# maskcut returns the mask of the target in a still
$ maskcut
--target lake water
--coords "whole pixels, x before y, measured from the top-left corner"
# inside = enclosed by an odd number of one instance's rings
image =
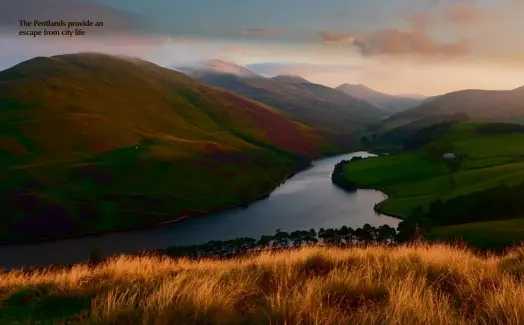
[[[104,256],[120,253],[131,253],[146,249],[157,249],[171,246],[196,244],[214,240],[224,240],[242,237],[250,237],[258,239],[263,234],[273,234],[278,229],[285,231],[304,230],[324,228],[338,228],[344,225],[355,228],[360,227],[367,223],[374,226],[385,224],[396,227],[401,220],[375,213],[374,204],[384,200],[385,196],[382,192],[374,190],[359,190],[353,193],[348,193],[334,186],[330,178],[335,164],[341,160],[357,156],[373,156],[364,151],[316,160],[313,167],[296,175],[275,190],[268,199],[254,202],[247,208],[239,208],[184,220],[180,222],[155,228],[141,229],[59,240],[0,246],[0,268],[12,268],[30,265],[39,266],[79,262],[88,259],[90,253],[93,248],[99,248]]]

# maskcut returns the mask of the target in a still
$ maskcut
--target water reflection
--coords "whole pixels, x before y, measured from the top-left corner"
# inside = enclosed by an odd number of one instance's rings
[[[156,249],[176,245],[191,245],[213,240],[225,240],[240,237],[249,237],[258,238],[264,234],[273,234],[277,228],[285,231],[304,230],[324,228],[337,228],[344,225],[355,228],[361,227],[366,223],[375,226],[386,224],[394,227],[398,226],[398,219],[376,214],[372,206],[384,199],[384,193],[373,190],[359,190],[354,193],[348,193],[334,186],[330,178],[334,165],[342,159],[349,159],[354,156],[371,156],[363,151],[349,154],[317,160],[312,168],[298,174],[276,189],[268,199],[255,202],[246,209],[241,208],[190,219],[163,227],[105,234],[96,236],[27,244],[0,246],[0,267],[6,268],[17,267],[30,264],[35,265],[46,265],[58,263],[73,263],[87,259],[92,248],[98,247],[104,255],[120,253],[129,253],[144,249]]]

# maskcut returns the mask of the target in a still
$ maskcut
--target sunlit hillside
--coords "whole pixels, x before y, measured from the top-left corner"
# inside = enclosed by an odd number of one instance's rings
[[[408,325],[485,324],[521,324],[524,317],[524,286],[522,279],[524,268],[524,248],[519,248],[500,256],[477,256],[464,249],[441,245],[430,246],[419,244],[412,246],[335,248],[313,247],[228,260],[176,260],[153,257],[138,257],[122,256],[97,266],[77,265],[70,269],[41,271],[33,273],[18,271],[0,273],[0,324],[62,324],[263,324],[404,324]]]
[[[301,157],[317,155],[322,143],[315,130],[288,118],[276,109],[209,86],[175,71],[163,68],[148,61],[98,53],[78,53],[48,57],[37,57],[0,72],[0,205],[3,211],[0,221],[0,241],[7,241],[101,231],[169,221],[237,204],[243,204],[266,194],[306,160]]]

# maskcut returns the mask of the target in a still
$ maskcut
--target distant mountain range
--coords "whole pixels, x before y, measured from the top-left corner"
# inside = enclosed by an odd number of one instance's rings
[[[356,85],[346,83],[334,88],[356,98],[364,100],[377,106],[388,110],[394,113],[402,111],[406,109],[412,108],[420,104],[425,97],[418,95],[418,98],[397,96],[391,95],[374,90],[364,85],[360,84]]]
[[[297,76],[282,75],[271,78],[266,78],[235,64],[220,61],[220,64],[215,64],[216,60],[184,66],[172,67],[190,76],[198,78],[208,84],[225,89],[254,100],[274,107],[294,117],[298,121],[324,131],[339,145],[349,148],[354,148],[356,139],[355,134],[363,129],[368,125],[377,122],[391,114],[390,110],[370,103],[337,90],[323,85],[313,83]]]
[[[298,76],[281,75],[271,78],[266,78],[243,67],[221,60],[219,65],[213,61],[202,63],[196,68],[179,68],[179,70],[212,85],[229,90],[246,97],[272,106],[294,117],[296,120],[344,139],[355,138],[365,128],[379,136],[393,139],[398,144],[402,142],[406,135],[436,123],[458,121],[512,122],[524,123],[524,87],[505,91],[475,90],[463,90],[436,96],[427,97],[419,94],[393,95],[380,92],[361,84],[344,84],[334,88],[316,84]]]

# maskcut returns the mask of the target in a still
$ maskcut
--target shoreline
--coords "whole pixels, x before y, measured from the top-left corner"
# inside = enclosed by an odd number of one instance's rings
[[[403,220],[407,219],[405,215],[395,213],[387,211],[382,208],[382,204],[386,201],[392,196],[389,192],[384,189],[379,187],[359,187],[359,189],[370,189],[377,190],[385,194],[386,198],[378,203],[374,204],[374,209],[377,213],[395,218],[402,220]]]
[[[378,214],[383,215],[395,218],[401,220],[405,220],[406,216],[404,215],[391,212],[387,211],[382,208],[382,204],[390,198],[391,196],[388,192],[388,191],[380,187],[376,186],[357,186],[357,189],[366,190],[374,190],[382,192],[386,197],[385,199],[375,204],[373,208],[375,212],[380,213]],[[335,185],[343,189],[343,188],[334,183],[334,185]]]
[[[386,198],[383,200],[379,202],[374,205],[374,211],[382,215],[384,215],[402,220],[403,220],[407,219],[405,215],[395,213],[387,211],[382,208],[382,204],[389,199],[389,198],[393,196],[385,189],[381,187],[377,186],[367,186],[367,187],[359,185],[357,189],[368,189],[377,190],[385,194]],[[388,153],[381,152],[377,152],[372,150],[368,151],[368,152],[377,156],[381,156],[388,155]]]
[[[401,220],[405,220],[406,216],[402,214],[393,213],[383,209],[382,204],[389,199],[392,195],[385,189],[379,186],[363,186],[356,183],[357,190],[360,189],[366,190],[364,189],[376,190],[382,192],[386,197],[385,199],[375,204],[373,209],[378,214],[387,216],[395,218]],[[379,153],[371,150],[367,152],[376,156],[387,155],[387,153]],[[342,189],[345,189],[336,183],[333,182],[333,184]]]
[[[310,159],[307,165],[298,167],[283,179],[277,182],[273,188],[256,197],[245,202],[232,204],[204,211],[195,212],[195,213],[179,217],[173,220],[170,220],[158,223],[140,225],[129,227],[123,227],[106,230],[72,234],[60,236],[33,238],[29,239],[6,241],[0,241],[0,247],[5,247],[17,245],[31,244],[41,242],[49,242],[70,239],[88,237],[92,237],[100,235],[145,229],[157,228],[180,222],[188,218],[201,217],[209,214],[222,212],[238,208],[246,208],[252,203],[266,199],[280,186],[295,175],[312,167],[313,165],[313,159]]]

